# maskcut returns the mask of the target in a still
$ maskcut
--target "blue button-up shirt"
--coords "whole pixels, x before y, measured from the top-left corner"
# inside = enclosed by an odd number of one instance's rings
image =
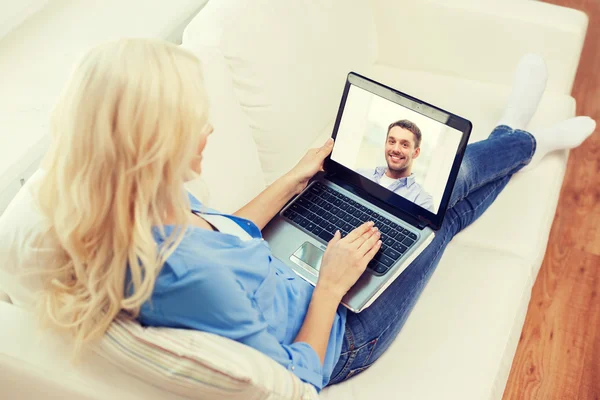
[[[319,356],[307,343],[293,342],[303,323],[314,287],[300,278],[285,264],[272,256],[270,249],[257,226],[249,220],[225,214],[254,238],[243,242],[237,236],[190,226],[182,241],[166,262],[157,278],[152,296],[141,308],[139,319],[143,325],[193,329],[217,334],[237,341],[263,352],[305,381],[313,385],[319,390],[327,384],[340,355],[346,320],[346,310],[342,305],[338,308],[331,332],[325,359],[322,366]],[[192,212],[223,215],[201,205],[199,201],[190,195]],[[154,235],[158,244],[163,242],[156,228]],[[165,226],[166,235],[172,234],[173,226]]]
[[[416,182],[414,174],[412,174],[407,177],[397,179],[388,189],[397,194],[411,201],[435,214],[433,200],[431,195],[423,190],[423,188]],[[387,168],[383,166],[372,169],[359,169],[357,172],[362,175],[379,184],[381,179]]]

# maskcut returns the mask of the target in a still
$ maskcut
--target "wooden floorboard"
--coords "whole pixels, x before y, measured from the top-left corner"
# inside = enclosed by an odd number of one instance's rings
[[[589,400],[600,400],[600,128],[579,148],[571,152],[564,182],[544,261],[533,289],[526,320],[503,399],[566,400],[574,399]],[[587,36],[572,94],[577,101],[577,115],[588,115],[600,122],[600,0],[548,0],[547,2],[582,10],[588,14],[589,24]]]

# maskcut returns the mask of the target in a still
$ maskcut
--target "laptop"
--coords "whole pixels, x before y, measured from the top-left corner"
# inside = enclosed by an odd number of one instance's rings
[[[414,97],[355,73],[351,72],[347,77],[332,136],[335,141],[332,152],[324,162],[323,171],[318,173],[309,183],[304,191],[288,202],[263,230],[263,235],[270,245],[273,255],[289,266],[298,275],[313,285],[317,283],[322,257],[329,241],[338,229],[344,236],[364,222],[372,220],[381,232],[382,246],[363,274],[341,301],[351,311],[358,313],[370,306],[383,292],[433,240],[443,221],[472,127],[470,121]]]

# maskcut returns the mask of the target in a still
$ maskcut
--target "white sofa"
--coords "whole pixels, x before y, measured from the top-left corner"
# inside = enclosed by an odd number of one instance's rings
[[[0,214],[4,210],[21,185],[20,180],[28,178],[37,168],[39,160],[49,143],[48,130],[48,115],[54,101],[65,84],[73,65],[84,51],[99,43],[121,37],[151,37],[160,38],[179,44],[183,30],[193,16],[205,5],[208,0],[141,0],[84,2],[75,0],[23,0],[11,2],[0,2],[0,94]]]
[[[483,140],[495,125],[508,94],[514,67],[524,53],[535,52],[545,56],[550,74],[547,92],[531,127],[547,125],[574,115],[575,103],[570,94],[587,26],[587,17],[580,12],[532,1],[424,0],[418,2],[374,0],[285,1],[212,0],[187,27],[182,44],[194,51],[203,61],[215,128],[206,150],[203,181],[210,193],[198,181],[189,186],[212,206],[229,212],[242,204],[294,164],[310,144],[321,144],[330,133],[346,73],[352,69],[468,118],[474,125],[471,141]],[[452,242],[406,324],[389,351],[368,370],[346,382],[323,390],[321,399],[501,399],[527,309],[531,288],[541,265],[566,166],[567,153],[559,152],[547,157],[537,170],[517,175],[486,214]],[[178,398],[137,379],[126,377],[99,358],[90,358],[74,369],[62,355],[64,347],[56,337],[38,340],[31,314],[0,300],[0,397],[14,399],[54,398],[67,399],[141,399]],[[13,156],[0,183],[20,181],[37,168],[35,162],[43,151],[47,108],[66,74],[63,68],[55,68],[34,79],[11,80],[8,90],[30,114],[4,114],[15,105],[4,96],[0,108],[3,137],[2,152],[15,153],[7,147],[6,131],[19,136],[21,143],[42,143]],[[0,41],[0,57],[15,57],[25,65],[32,59],[18,45],[24,33],[40,47],[49,39],[55,48],[73,39],[73,30],[61,34],[61,22],[54,17],[61,12],[74,21],[87,14],[84,6],[75,12],[77,2],[50,1],[42,11]],[[188,15],[173,12],[163,18],[159,10],[148,29],[135,32],[139,35],[169,37],[168,30],[155,27],[157,23],[172,27],[175,13],[179,22],[189,19],[196,10],[180,1],[159,5],[169,10],[178,3]],[[120,17],[123,24],[116,31],[89,17],[93,32],[104,28],[106,38],[129,34],[127,21],[138,14]],[[0,63],[1,74],[24,78],[31,71]],[[104,16],[121,7],[123,3],[104,1]],[[51,65],[61,52],[42,51]],[[10,294],[11,290],[0,276],[0,288]],[[48,37],[35,25],[46,22]]]

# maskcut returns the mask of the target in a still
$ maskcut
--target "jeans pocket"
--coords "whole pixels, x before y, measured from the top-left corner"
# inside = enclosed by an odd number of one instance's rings
[[[372,364],[373,363],[366,365],[355,369],[351,369],[348,373],[345,379],[348,379],[360,373],[369,368]]]
[[[370,360],[374,350],[378,341],[378,337],[349,352],[340,358],[347,358],[342,369],[330,380],[330,384],[333,384],[341,382],[345,380],[367,368],[371,365]]]

